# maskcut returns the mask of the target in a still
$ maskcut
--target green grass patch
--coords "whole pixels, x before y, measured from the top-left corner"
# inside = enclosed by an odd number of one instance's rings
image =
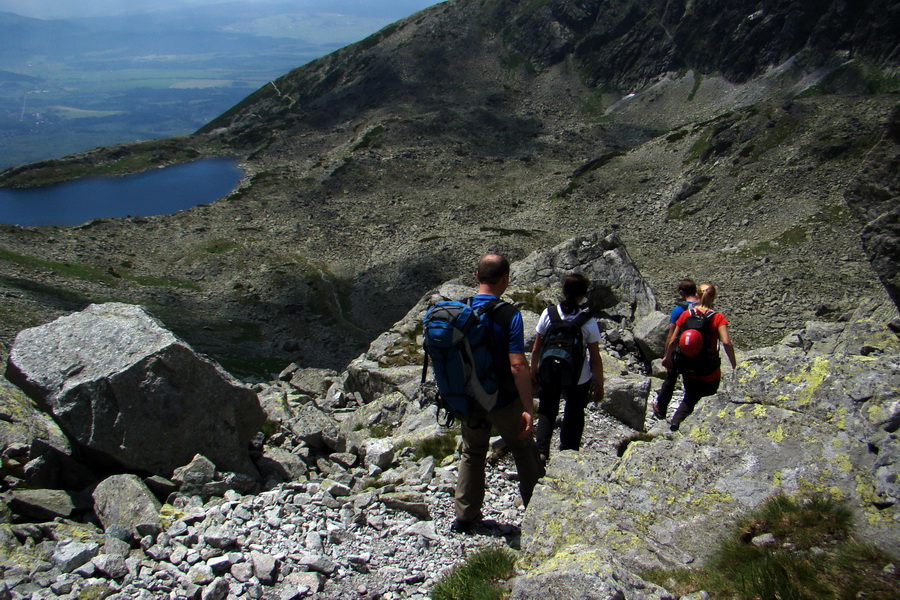
[[[703,131],[696,141],[692,145],[688,152],[688,153],[683,162],[685,164],[699,160],[701,156],[710,146],[710,137],[714,128],[710,127]]]
[[[238,243],[230,239],[218,238],[205,243],[200,248],[201,252],[205,253],[218,255],[219,254],[224,254],[241,247],[242,246]]]
[[[758,255],[765,256],[799,246],[808,240],[808,225],[797,225],[783,232],[777,237],[773,239],[760,242],[751,247],[741,250],[739,254],[742,256],[751,256]]]
[[[853,538],[851,513],[845,506],[826,496],[791,498],[781,495],[771,498],[751,513],[738,520],[711,558],[698,569],[653,570],[643,575],[648,581],[656,583],[681,596],[702,590],[708,592],[713,599],[754,600],[838,600],[864,597],[868,600],[890,600],[895,598],[900,585],[900,576],[885,571],[885,566],[896,563],[896,559],[871,545],[858,542]],[[769,535],[774,542],[767,545],[753,542]]]
[[[442,433],[437,436],[429,437],[414,445],[414,452],[417,459],[424,458],[431,455],[438,463],[448,456],[453,455],[457,447],[457,436],[453,433]]]
[[[136,276],[121,273],[112,269],[104,269],[84,264],[65,262],[56,262],[20,254],[0,248],[0,262],[6,262],[29,270],[48,271],[63,279],[77,280],[114,287],[121,281],[129,281],[142,286],[167,287],[196,290],[201,289],[196,284],[190,281],[171,278]]]
[[[386,349],[385,354],[378,359],[379,365],[386,367],[417,365],[423,364],[423,355],[420,353],[421,345],[417,339],[423,334],[424,328],[422,321],[417,321],[414,328],[403,333],[398,340],[397,340]]]
[[[375,424],[368,427],[369,435],[374,438],[383,439],[391,436],[391,429],[385,425],[379,424]]]
[[[531,74],[535,74],[537,70],[531,62],[523,55],[517,52],[510,52],[501,58],[501,65],[506,69],[512,71],[518,70],[520,68]]]
[[[547,303],[539,299],[539,294],[544,290],[541,288],[534,288],[534,289],[514,291],[508,293],[509,297],[522,309],[539,314],[548,306]]]
[[[504,583],[515,574],[515,556],[512,551],[505,548],[494,547],[480,550],[466,559],[464,563],[456,567],[431,589],[431,600],[500,600],[508,596]]]

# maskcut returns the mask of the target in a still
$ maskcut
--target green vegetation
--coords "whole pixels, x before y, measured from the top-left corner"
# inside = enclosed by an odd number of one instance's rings
[[[509,295],[520,308],[539,314],[547,307],[547,304],[538,297],[543,290],[541,287],[528,290],[510,292]]]
[[[106,153],[98,152],[90,152],[57,161],[44,161],[11,169],[0,177],[0,186],[19,187],[36,187],[49,185],[89,176],[118,176],[137,173],[161,166],[189,162],[201,157],[200,152],[188,146],[183,139],[175,139],[150,141],[119,148]]]
[[[504,582],[515,574],[515,554],[506,548],[494,547],[480,550],[471,556],[462,564],[458,566],[432,588],[431,593],[432,600],[500,600],[508,595],[504,588]]]
[[[389,437],[391,433],[390,428],[384,425],[380,424],[375,424],[368,427],[369,433],[371,437],[380,439]]]
[[[423,358],[420,352],[421,346],[417,338],[423,334],[423,325],[421,321],[417,321],[415,327],[411,330],[405,331],[398,340],[389,346],[386,350],[383,356],[379,357],[378,361],[380,365],[384,367],[407,366],[411,365],[422,364]]]
[[[883,568],[897,560],[872,546],[856,541],[851,534],[851,513],[846,507],[827,497],[817,496],[793,499],[780,495],[770,499],[751,514],[739,520],[710,560],[699,569],[653,570],[642,576],[678,595],[704,590],[714,599],[745,600],[767,599],[778,600],[835,600],[861,598],[872,600],[890,600],[895,598],[900,585],[900,576],[886,572]],[[769,534],[772,544],[755,544],[753,540]]]
[[[686,137],[690,132],[686,129],[682,129],[670,134],[666,137],[666,141],[670,143],[676,142]]]
[[[433,457],[437,463],[445,458],[452,455],[456,451],[457,445],[457,437],[455,433],[443,433],[436,436],[427,438],[418,443],[414,446],[415,458],[420,459],[429,456]]]
[[[523,55],[517,52],[511,52],[501,58],[501,65],[508,70],[513,71],[523,68],[527,73],[534,74],[538,71],[533,64]]]
[[[777,251],[784,250],[801,245],[808,240],[808,225],[797,225],[783,232],[777,237],[771,240],[766,240],[758,243],[751,247],[743,249],[740,253],[742,256],[755,255],[768,256]]]
[[[700,135],[691,147],[683,162],[685,164],[699,160],[700,156],[710,147],[710,138],[713,131],[713,127],[707,127]]]
[[[76,280],[109,286],[116,286],[120,280],[128,281],[144,286],[167,287],[194,290],[199,290],[198,286],[194,282],[170,278],[147,277],[135,276],[121,273],[110,268],[105,270],[93,266],[75,263],[50,261],[16,253],[0,247],[0,262],[7,262],[29,270],[48,271],[63,279]],[[13,287],[22,287],[22,282]]]

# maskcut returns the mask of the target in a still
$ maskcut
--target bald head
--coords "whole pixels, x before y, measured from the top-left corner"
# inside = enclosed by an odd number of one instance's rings
[[[510,267],[508,260],[500,254],[487,254],[479,261],[476,272],[476,277],[479,284],[488,285],[496,285],[500,284],[505,276],[509,275]]]

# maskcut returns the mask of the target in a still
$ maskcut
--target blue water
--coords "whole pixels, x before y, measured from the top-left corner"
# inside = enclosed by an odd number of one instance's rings
[[[236,160],[229,158],[200,159],[193,162],[122,177],[90,177],[50,186],[22,190],[0,189],[0,223],[23,226],[78,225],[95,218],[110,217],[148,216],[173,213],[201,204],[207,204],[225,196],[235,188],[243,174]]]

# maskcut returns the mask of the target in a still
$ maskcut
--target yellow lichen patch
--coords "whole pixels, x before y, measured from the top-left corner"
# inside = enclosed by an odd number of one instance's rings
[[[784,432],[783,428],[780,424],[775,431],[771,431],[766,434],[769,437],[776,443],[781,443],[784,438]]]
[[[739,419],[743,418],[744,414],[744,405],[740,405],[735,408],[735,419]]]
[[[719,419],[723,419],[728,416],[728,410],[727,408],[723,408],[718,412],[717,416]]]
[[[740,380],[739,379],[740,383],[745,384],[752,380],[756,378],[759,372],[756,368],[751,367],[747,361],[744,361],[739,364],[738,369],[741,369],[742,373]]]
[[[782,487],[782,476],[783,478],[781,471],[776,471],[773,476],[773,487],[778,488]]]
[[[847,421],[848,411],[844,408],[838,408],[838,410],[832,415],[831,420],[834,426],[841,430],[847,430]]]
[[[850,460],[850,456],[845,453],[839,453],[834,456],[833,462],[836,463],[838,469],[841,473],[848,474],[853,471],[853,466]]]
[[[708,442],[712,441],[713,437],[710,432],[699,426],[694,426],[688,434],[690,438],[698,443]]]
[[[163,530],[167,530],[172,524],[186,516],[187,514],[177,509],[173,506],[169,504],[164,504],[161,508],[159,514]]]
[[[870,422],[875,423],[880,423],[886,421],[888,417],[888,412],[885,406],[872,403],[869,403],[867,409],[867,415]]]
[[[756,405],[751,414],[756,417],[765,417],[767,413],[766,406],[761,404]]]
[[[801,385],[795,395],[797,403],[802,406],[810,403],[815,392],[822,384],[828,376],[830,372],[830,362],[827,358],[821,357],[815,357],[812,362],[799,372],[785,376],[786,381]]]

